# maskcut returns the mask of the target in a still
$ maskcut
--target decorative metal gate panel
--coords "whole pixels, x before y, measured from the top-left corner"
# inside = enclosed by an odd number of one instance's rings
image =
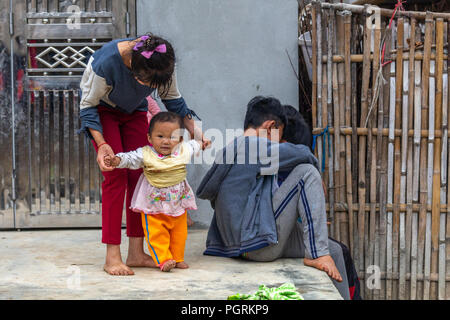
[[[79,84],[84,69],[90,56],[105,43],[115,38],[122,38],[135,35],[135,1],[103,0],[24,0],[18,1],[0,0],[0,65],[1,69],[0,80],[0,210],[0,228],[31,228],[100,226],[101,184],[102,178],[95,159],[95,151],[91,143],[76,133],[79,128]]]

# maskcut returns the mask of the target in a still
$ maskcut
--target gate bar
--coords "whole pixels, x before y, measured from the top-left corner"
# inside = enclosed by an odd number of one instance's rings
[[[14,230],[16,227],[16,188],[15,184],[16,180],[16,161],[15,138],[15,88],[14,65],[14,41],[13,34],[14,36],[13,15],[13,2],[14,1],[10,0],[9,24],[10,40],[10,61],[11,83],[11,103],[12,137],[12,189],[13,211],[13,224]]]

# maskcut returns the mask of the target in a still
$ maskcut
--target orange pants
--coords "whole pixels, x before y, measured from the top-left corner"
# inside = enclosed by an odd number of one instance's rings
[[[168,260],[174,260],[178,263],[184,261],[184,256],[185,244],[187,237],[187,212],[186,212],[180,216],[174,217],[163,214],[147,214],[141,213],[143,229],[150,254],[156,264],[160,267]]]

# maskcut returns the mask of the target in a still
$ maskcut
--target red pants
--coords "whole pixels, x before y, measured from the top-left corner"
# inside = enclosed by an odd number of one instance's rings
[[[133,212],[129,209],[135,186],[143,170],[115,169],[112,171],[102,172],[104,179],[102,186],[102,242],[106,244],[113,244],[117,245],[121,243],[121,228],[124,199],[126,192],[126,224],[128,237],[144,237],[140,214]],[[147,112],[137,111],[131,114],[127,114],[98,105],[98,111],[103,129],[103,136],[105,140],[111,147],[115,154],[122,152],[132,151],[148,144],[147,133],[148,127]],[[97,149],[95,142],[94,147]]]

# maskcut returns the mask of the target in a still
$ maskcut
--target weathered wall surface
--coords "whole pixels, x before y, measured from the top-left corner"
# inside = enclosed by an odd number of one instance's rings
[[[137,0],[137,34],[149,32],[162,36],[169,40],[175,48],[178,61],[177,69],[179,89],[190,107],[202,118],[203,130],[216,128],[224,137],[216,136],[216,146],[225,143],[225,130],[242,128],[246,105],[251,98],[257,95],[271,95],[280,99],[282,103],[298,106],[298,90],[297,81],[286,51],[288,52],[296,69],[298,58],[297,34],[298,4],[296,0],[272,0],[268,1],[250,0],[155,0],[149,1]],[[204,225],[209,225],[212,215],[212,211],[208,202],[198,199],[199,210],[192,214],[193,220]],[[210,165],[204,163],[189,166],[188,180],[195,190]]]

